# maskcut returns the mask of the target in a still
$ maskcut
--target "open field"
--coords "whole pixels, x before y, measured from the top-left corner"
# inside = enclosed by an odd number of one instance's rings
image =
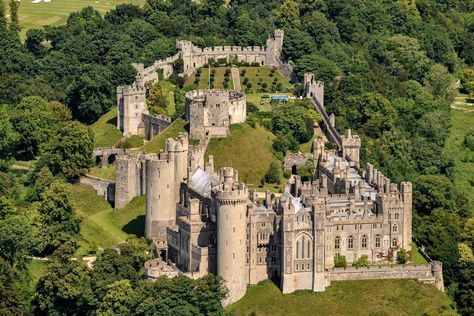
[[[78,11],[87,6],[91,6],[103,14],[120,4],[125,3],[130,3],[138,5],[144,4],[146,0],[101,0],[97,1],[91,0],[53,0],[49,3],[42,2],[34,5],[30,0],[26,0],[21,2],[19,9],[19,18],[22,29],[21,34],[22,38],[25,38],[26,33],[29,29],[36,28],[40,28],[46,25],[50,25],[54,26],[58,25],[65,24],[70,13]]]
[[[357,281],[335,282],[322,293],[315,293],[311,291],[298,291],[294,293],[283,295],[277,286],[272,281],[265,281],[257,285],[249,287],[244,298],[226,309],[238,316],[250,316],[283,315],[287,316],[296,315],[392,315],[400,316],[405,315],[423,315],[427,313],[431,315],[438,315],[446,310],[450,310],[451,301],[447,295],[439,291],[432,285],[418,283],[414,280],[369,280],[365,281]]]
[[[81,233],[86,242],[84,242],[79,250],[79,254],[85,254],[91,245],[103,248],[110,247],[120,242],[125,241],[129,234],[136,234],[142,237],[144,227],[145,201],[145,197],[138,197],[121,210],[114,210],[109,203],[99,196],[98,196],[93,188],[85,185],[71,185],[73,199],[76,205],[77,213],[82,219],[81,228]]]
[[[246,98],[247,102],[251,102],[252,103],[256,106],[258,107],[259,111],[268,112],[272,110],[272,107],[270,103],[271,99],[271,96],[275,96],[277,95],[282,96],[286,95],[287,96],[292,96],[292,93],[253,93],[249,94],[246,94]],[[262,98],[262,96],[268,96],[268,98]]]
[[[116,125],[117,119],[117,108],[115,107],[101,117],[94,123],[90,126],[94,136],[94,147],[107,147],[114,146],[122,137],[121,131],[117,129]]]
[[[455,185],[458,189],[467,194],[472,204],[474,201],[474,152],[470,152],[463,144],[464,138],[467,133],[474,128],[474,112],[452,109],[451,112],[451,121],[452,125],[449,137],[446,143],[444,153],[447,157],[455,160]]]
[[[231,135],[226,138],[211,139],[206,155],[213,155],[214,159],[215,169],[226,166],[231,166],[239,171],[239,180],[244,182],[251,186],[255,186],[260,184],[260,180],[267,171],[273,159],[273,155],[272,142],[275,136],[270,132],[258,125],[254,128],[247,124],[239,124],[230,126]]]

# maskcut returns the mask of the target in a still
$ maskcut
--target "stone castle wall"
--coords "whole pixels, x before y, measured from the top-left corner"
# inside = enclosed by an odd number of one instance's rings
[[[79,183],[82,184],[88,185],[94,188],[99,196],[103,197],[106,200],[110,202],[114,202],[115,200],[115,182],[102,179],[91,176],[85,175],[87,176],[84,176],[79,179]]]
[[[151,115],[147,113],[143,113],[142,116],[143,126],[144,130],[143,131],[143,135],[147,141],[155,136],[170,125],[171,125],[171,118],[163,115]],[[142,133],[140,130],[140,134]]]

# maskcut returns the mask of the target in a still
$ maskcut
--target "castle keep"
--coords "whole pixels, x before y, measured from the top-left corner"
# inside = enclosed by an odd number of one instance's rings
[[[153,116],[148,113],[146,102],[146,84],[155,82],[159,80],[159,72],[163,78],[168,78],[173,72],[173,64],[179,59],[183,59],[184,74],[191,74],[197,69],[207,64],[212,60],[224,60],[228,63],[234,60],[278,68],[284,66],[280,59],[284,34],[283,30],[275,30],[273,38],[269,38],[266,42],[266,47],[254,46],[255,47],[224,46],[200,48],[185,40],[177,40],[176,45],[178,53],[171,57],[157,61],[149,67],[145,68],[143,64],[133,64],[137,72],[136,81],[130,85],[117,87],[117,128],[121,130],[124,136],[140,135],[150,139],[171,123],[170,119],[164,116]],[[240,122],[239,117],[234,117],[234,122]]]

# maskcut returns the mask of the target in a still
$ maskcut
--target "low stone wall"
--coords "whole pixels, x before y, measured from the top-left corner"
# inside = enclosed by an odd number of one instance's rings
[[[158,115],[154,116],[149,114],[142,114],[142,118],[144,125],[144,135],[146,140],[149,140],[155,136],[170,125],[171,123],[171,118],[168,117],[163,115]]]
[[[115,182],[105,180],[91,176],[86,175],[86,176],[80,178],[79,183],[91,186],[95,189],[98,195],[103,197],[106,200],[110,202],[114,202],[115,200]]]

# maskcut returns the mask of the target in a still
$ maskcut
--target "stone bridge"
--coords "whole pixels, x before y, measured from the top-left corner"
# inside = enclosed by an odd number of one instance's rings
[[[100,164],[101,168],[107,168],[109,163],[111,163],[115,161],[115,159],[116,155],[121,154],[125,154],[126,150],[121,148],[111,147],[98,147],[93,150],[93,157],[96,163],[96,164]]]

